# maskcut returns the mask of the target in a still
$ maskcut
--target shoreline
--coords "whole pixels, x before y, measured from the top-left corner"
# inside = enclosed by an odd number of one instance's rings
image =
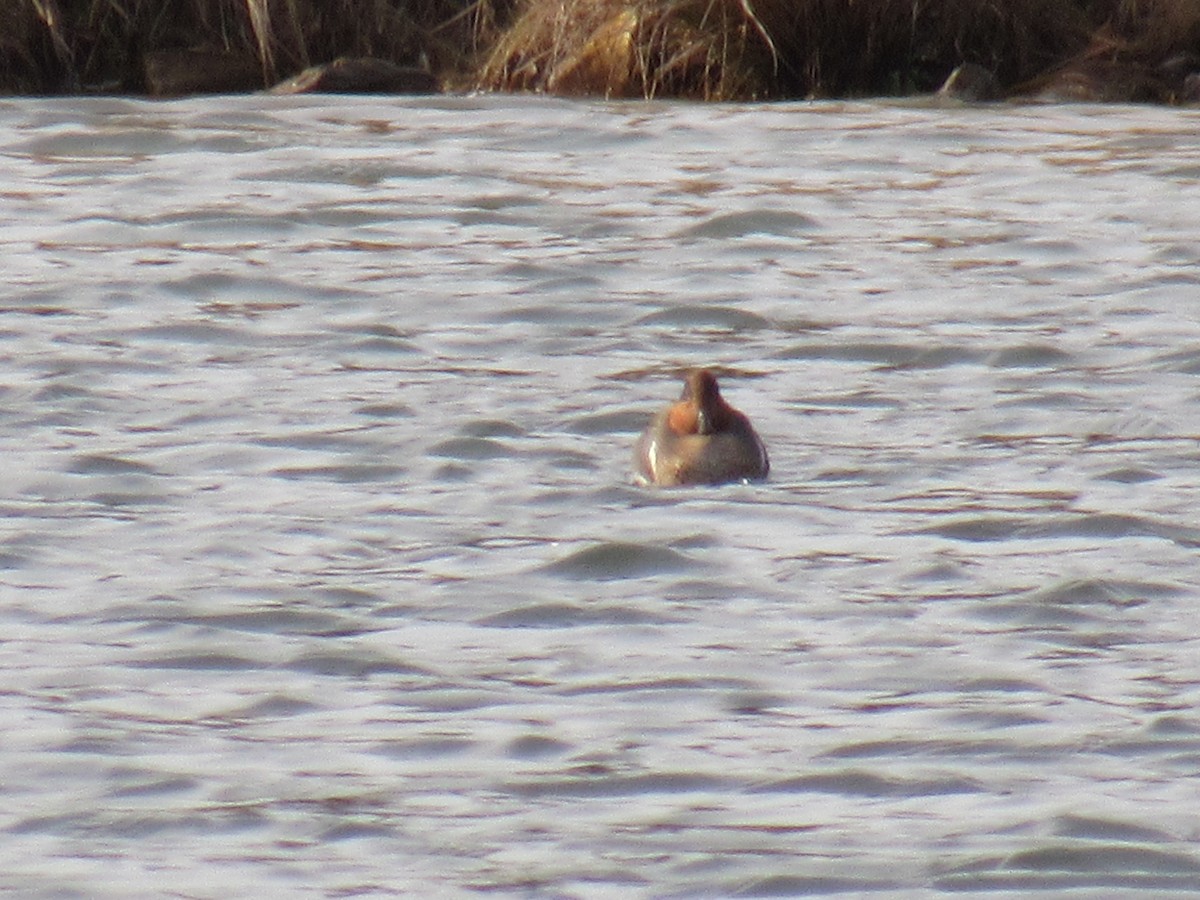
[[[1013,0],[1001,10],[987,0],[916,4],[905,10],[883,0],[575,0],[341,0],[346,21],[333,22],[319,0],[295,0],[285,6],[265,0],[188,0],[168,28],[160,22],[162,0],[82,0],[64,15],[62,0],[16,0],[0,20],[0,96],[173,96],[223,93],[354,93],[403,94],[487,92],[722,101],[915,98],[933,94],[964,101],[1014,100],[1185,105],[1200,102],[1200,6],[1187,0],[1153,0],[1133,5],[1116,0]]]

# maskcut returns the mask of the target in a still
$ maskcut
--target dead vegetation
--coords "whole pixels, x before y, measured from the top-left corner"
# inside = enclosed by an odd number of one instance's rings
[[[639,97],[667,96],[701,99],[751,98],[768,95],[778,63],[771,37],[746,0],[675,0],[669,3],[616,0],[569,0],[553,3],[526,2],[509,28],[504,31],[481,66],[478,85],[489,90],[541,90],[555,93]]]
[[[0,0],[0,90],[15,93],[54,93],[88,91],[141,92],[145,86],[145,58],[150,54],[184,50],[216,59],[225,56],[236,65],[251,57],[260,73],[255,86],[264,88],[317,62],[326,62],[341,56],[372,57],[396,63],[431,67],[461,83],[470,78],[481,45],[492,41],[511,0]]]
[[[628,96],[664,95],[721,99],[849,96],[908,93],[933,89],[957,65],[965,61],[981,64],[1009,83],[1026,78],[1085,46],[1092,26],[1083,10],[1070,3],[1046,3],[1041,0],[934,0],[927,2],[820,0],[570,0],[555,3],[525,0],[512,25],[504,32],[480,71],[480,84],[485,88]]]
[[[991,71],[1005,91],[1030,88],[1056,77],[1129,80],[1132,89],[1113,93],[1138,99],[1175,99],[1182,80],[1200,70],[1200,3],[1195,0],[8,0],[0,5],[0,88],[15,93],[146,90],[147,65],[176,50],[250,73],[254,87],[264,87],[339,56],[366,57],[429,68],[449,88],[624,97],[674,97],[713,100],[899,95],[934,90],[958,64],[973,63]]]

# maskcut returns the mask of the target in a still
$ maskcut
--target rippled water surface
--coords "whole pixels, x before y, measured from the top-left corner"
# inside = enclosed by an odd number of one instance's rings
[[[0,888],[25,897],[497,895],[583,897],[1058,892],[1088,897],[1200,893],[1200,616],[1200,112],[1128,107],[933,108],[876,104],[721,106],[573,103],[524,98],[377,99],[250,97],[151,103],[109,99],[0,101],[0,446],[3,456],[0,604]],[[679,388],[680,368],[715,365],[729,399],[753,418],[773,457],[767,484],[661,490],[634,486],[628,457],[638,430]]]

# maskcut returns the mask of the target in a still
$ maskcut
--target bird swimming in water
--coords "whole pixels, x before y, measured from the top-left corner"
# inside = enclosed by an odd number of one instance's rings
[[[684,388],[679,400],[656,415],[635,445],[634,462],[639,474],[646,482],[658,485],[713,484],[765,478],[769,471],[769,461],[765,447],[746,416],[728,404],[721,396],[716,376],[709,369],[692,369],[686,374]]]

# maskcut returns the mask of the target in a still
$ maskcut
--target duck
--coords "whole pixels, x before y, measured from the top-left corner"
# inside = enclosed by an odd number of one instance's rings
[[[745,480],[765,480],[769,471],[769,461],[766,449],[747,416],[728,404],[721,395],[716,375],[708,368],[691,369],[684,375],[684,387],[679,400],[656,414],[635,445],[634,464],[642,483],[664,486],[703,484],[713,485]]]

